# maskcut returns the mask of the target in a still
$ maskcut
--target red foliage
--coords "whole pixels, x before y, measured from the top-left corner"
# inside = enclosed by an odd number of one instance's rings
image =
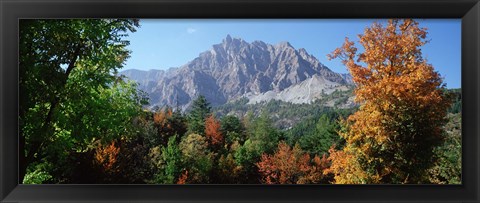
[[[186,182],[188,178],[188,170],[185,170],[181,175],[178,180],[177,183],[178,184],[186,184]]]
[[[217,145],[222,144],[224,139],[222,134],[221,133],[220,128],[221,126],[219,121],[215,119],[213,115],[211,115],[205,119],[205,134],[209,141],[212,145]]]
[[[156,112],[155,112],[153,116],[155,124],[164,127],[167,123],[167,119],[171,117],[173,113],[171,108],[167,108],[167,109],[162,111]]]
[[[117,147],[115,142],[113,142],[109,145],[104,147],[100,146],[96,149],[95,154],[95,161],[102,166],[103,170],[107,171],[111,170],[116,162],[120,151],[120,147]]]
[[[328,162],[325,156],[321,157],[315,156],[312,160],[309,154],[303,152],[297,144],[292,150],[285,142],[280,142],[276,153],[272,155],[263,154],[260,162],[257,163],[259,170],[263,177],[263,181],[268,184],[295,184],[318,183],[323,179],[323,170],[328,167]]]

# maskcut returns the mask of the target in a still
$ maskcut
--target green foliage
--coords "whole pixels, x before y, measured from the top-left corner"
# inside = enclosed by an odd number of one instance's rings
[[[137,126],[137,137],[143,137],[144,139],[144,144],[150,149],[154,148],[159,146],[161,142],[160,136],[158,136],[158,130],[155,125],[153,121],[153,113],[151,112],[145,111],[139,116],[135,119],[134,120],[134,125]]]
[[[356,108],[346,109],[335,109],[327,108],[322,111],[311,115],[311,116],[304,119],[286,131],[287,140],[290,145],[294,145],[302,139],[302,143],[310,139],[320,139],[313,143],[324,142],[321,140],[324,135],[327,137],[332,138],[330,145],[335,144],[339,147],[343,144],[343,141],[337,132],[339,130],[338,121],[339,120],[347,117],[357,110]],[[326,152],[324,147],[320,148],[323,150],[313,150],[304,143],[301,147],[310,153],[320,154]],[[323,128],[326,128],[328,133],[325,134]],[[324,141],[325,146],[329,144]],[[326,120],[329,122],[323,122]],[[322,119],[324,121],[319,121]]]
[[[313,133],[303,135],[298,141],[298,142],[303,150],[311,154],[315,154],[319,155],[326,154],[332,145],[339,146],[342,140],[338,134],[339,126],[336,121],[332,121],[328,118],[326,114],[323,114],[320,118],[313,129]]]
[[[190,134],[183,138],[179,146],[183,156],[184,160],[184,164],[188,172],[188,176],[187,183],[208,183],[210,178],[210,172],[213,167],[213,159],[214,155],[208,148],[208,143],[206,138],[198,134]]]
[[[238,165],[242,166],[242,170],[240,172],[242,178],[242,183],[257,183],[260,177],[258,173],[257,174],[258,169],[255,164],[259,161],[262,154],[263,148],[262,150],[260,141],[247,139],[244,144],[237,149],[234,154],[235,161]]]
[[[445,127],[447,133],[445,141],[443,144],[435,149],[435,153],[438,157],[438,160],[433,168],[429,171],[431,176],[429,180],[433,183],[444,184],[462,184],[462,153],[461,155],[462,150],[461,119],[461,114],[459,113],[457,114],[451,114],[448,116],[449,120]]]
[[[288,129],[305,120],[313,118],[318,119],[322,114],[334,111],[340,111],[338,112],[348,111],[357,107],[351,108],[343,104],[353,95],[352,89],[345,91],[334,91],[333,93],[326,95],[310,104],[297,104],[276,100],[272,100],[268,102],[262,102],[254,104],[248,104],[248,99],[244,98],[219,106],[212,108],[216,115],[222,117],[228,115],[236,115],[240,117],[246,117],[249,111],[255,117],[259,116],[263,112],[269,115],[275,127],[283,130]],[[334,105],[333,107],[328,107],[332,101]]]
[[[172,184],[176,183],[176,179],[180,176],[182,165],[182,153],[177,143],[177,136],[169,137],[168,143],[166,147],[162,147],[161,154],[161,162],[157,164],[161,167],[159,171],[155,176],[154,183]]]
[[[272,122],[267,113],[263,113],[251,123],[249,129],[247,129],[250,138],[254,143],[258,143],[260,151],[263,153],[269,153],[273,152],[277,145],[279,141],[283,136],[281,132],[275,128]]]
[[[51,181],[53,177],[52,176],[48,171],[51,171],[52,167],[52,164],[48,163],[41,163],[43,164],[38,164],[28,169],[22,184],[40,184],[48,182],[46,181]]]
[[[210,113],[211,109],[210,105],[204,96],[200,95],[198,98],[193,101],[190,112],[188,116],[188,132],[190,133],[194,133],[204,135],[205,133],[205,120]]]
[[[226,155],[221,155],[221,156],[218,161],[218,164],[216,168],[216,173],[214,174],[217,178],[218,182],[228,184],[235,184],[243,182],[243,177],[240,176],[241,166],[236,163],[234,157],[234,156],[230,153],[225,156]]]
[[[176,135],[183,136],[187,131],[187,123],[186,119],[180,111],[173,112],[172,108],[167,106],[163,109],[159,109],[159,110],[153,113],[153,117],[154,125],[156,129],[157,133],[153,141],[154,141],[156,145],[165,145],[169,137]]]
[[[224,116],[221,120],[221,130],[223,135],[224,133],[226,143],[231,144],[235,141],[242,143],[245,141],[245,129],[240,120],[236,116],[230,115],[226,115],[228,116]]]
[[[19,109],[20,131],[21,136],[20,144],[25,150],[20,152],[20,179],[25,174],[27,166],[35,162],[41,161],[54,153],[58,155],[65,155],[65,151],[72,149],[79,151],[85,151],[92,140],[105,138],[109,140],[128,134],[127,130],[131,130],[128,124],[133,116],[137,114],[145,100],[133,84],[125,82],[115,75],[118,69],[122,67],[125,59],[128,58],[129,52],[126,48],[128,41],[122,40],[128,32],[134,32],[139,20],[119,19],[70,19],[56,20],[21,20],[19,24],[20,39],[19,44],[19,78],[20,86]],[[57,159],[50,162],[57,163]]]
[[[461,89],[451,89],[447,91],[452,95],[453,102],[451,108],[449,109],[449,113],[454,113],[452,114],[461,113],[462,109],[462,96]]]
[[[248,137],[244,144],[237,149],[234,154],[235,162],[243,168],[240,173],[244,178],[244,183],[250,183],[258,181],[259,176],[258,172],[258,168],[255,164],[259,161],[262,154],[265,153],[272,153],[276,148],[277,143],[284,138],[284,134],[274,127],[272,121],[266,113],[262,113],[259,117],[251,119],[249,115],[245,121],[245,126],[247,126],[247,133]]]
[[[184,136],[185,134],[188,130],[187,119],[184,114],[183,114],[179,111],[174,111],[171,117],[168,118],[168,124],[173,131],[173,133],[180,136]]]

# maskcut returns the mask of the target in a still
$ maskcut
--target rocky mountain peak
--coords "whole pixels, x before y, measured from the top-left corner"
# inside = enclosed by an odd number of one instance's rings
[[[293,48],[293,46],[287,41],[283,41],[279,43],[275,46],[277,47],[285,49],[286,48]]]
[[[225,39],[223,39],[221,44],[225,51],[226,50],[237,50],[243,46],[245,46],[249,44],[241,38],[233,38],[228,34]]]
[[[143,79],[138,71],[123,72],[128,76],[135,76],[131,78],[140,83],[140,87],[150,95],[150,102],[152,106],[179,105],[185,108],[189,106],[192,100],[201,94],[205,96],[212,105],[219,105],[249,95],[249,98],[268,92],[280,92],[305,81],[315,76],[319,76],[332,83],[329,87],[336,87],[347,83],[343,76],[332,71],[322,64],[313,56],[308,54],[305,49],[296,50],[289,42],[283,42],[273,45],[260,41],[249,43],[240,38],[236,38],[228,35],[220,43],[213,45],[211,50],[202,53],[196,58],[184,65],[173,71],[162,72],[161,74],[148,74],[148,79]],[[158,79],[153,79],[154,75],[158,75]],[[295,94],[294,90],[287,94]],[[281,97],[289,98],[293,95]]]
[[[223,40],[223,43],[231,43],[232,39],[230,35],[231,34],[227,34],[226,38]]]

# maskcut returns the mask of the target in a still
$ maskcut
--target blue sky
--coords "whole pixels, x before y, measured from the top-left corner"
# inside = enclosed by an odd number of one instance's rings
[[[348,72],[338,59],[329,61],[326,56],[336,48],[342,45],[345,37],[348,37],[356,42],[360,33],[373,22],[379,20],[369,19],[356,20],[348,19],[336,19],[266,20],[198,19],[194,20],[190,19],[150,19],[140,21],[141,27],[134,33],[130,33],[127,38],[131,43],[128,49],[132,50],[131,57],[127,61],[124,69],[138,69],[142,70],[157,69],[166,69],[183,65],[197,57],[201,52],[209,50],[213,44],[218,44],[229,34],[235,38],[241,38],[248,42],[260,40],[270,44],[276,44],[283,41],[287,41],[297,49],[304,48],[321,62],[335,72],[344,73]],[[431,41],[422,48],[424,57],[440,72],[448,88],[459,88],[461,84],[461,19],[417,19],[421,27],[428,27],[428,37]]]

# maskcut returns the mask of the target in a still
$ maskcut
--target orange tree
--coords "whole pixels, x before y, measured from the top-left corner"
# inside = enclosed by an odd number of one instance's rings
[[[325,182],[326,176],[323,176],[322,172],[327,166],[328,162],[325,156],[321,158],[316,155],[312,160],[308,153],[304,153],[298,144],[292,148],[284,142],[280,142],[274,155],[268,155],[264,153],[261,158],[261,161],[256,164],[258,167],[260,172],[263,177],[263,182],[267,184],[296,184],[319,183]]]
[[[211,115],[206,118],[205,123],[205,134],[210,144],[215,145],[221,145],[223,142],[223,135],[222,135],[220,130],[221,126],[219,121],[211,114]]]
[[[342,47],[336,49],[328,58],[340,58],[349,70],[356,85],[355,93],[356,101],[361,105],[358,111],[343,122],[344,130],[340,134],[346,141],[346,147],[340,151],[330,150],[332,167],[324,172],[335,174],[335,183],[428,183],[428,170],[435,162],[434,148],[442,143],[444,138],[444,131],[442,127],[446,122],[446,114],[451,102],[444,90],[445,86],[439,74],[422,56],[421,47],[426,43],[427,29],[419,27],[417,22],[411,19],[399,20],[394,19],[383,25],[379,23],[375,23],[359,35],[359,42],[363,48],[363,52],[359,51],[353,42],[346,38]]]

